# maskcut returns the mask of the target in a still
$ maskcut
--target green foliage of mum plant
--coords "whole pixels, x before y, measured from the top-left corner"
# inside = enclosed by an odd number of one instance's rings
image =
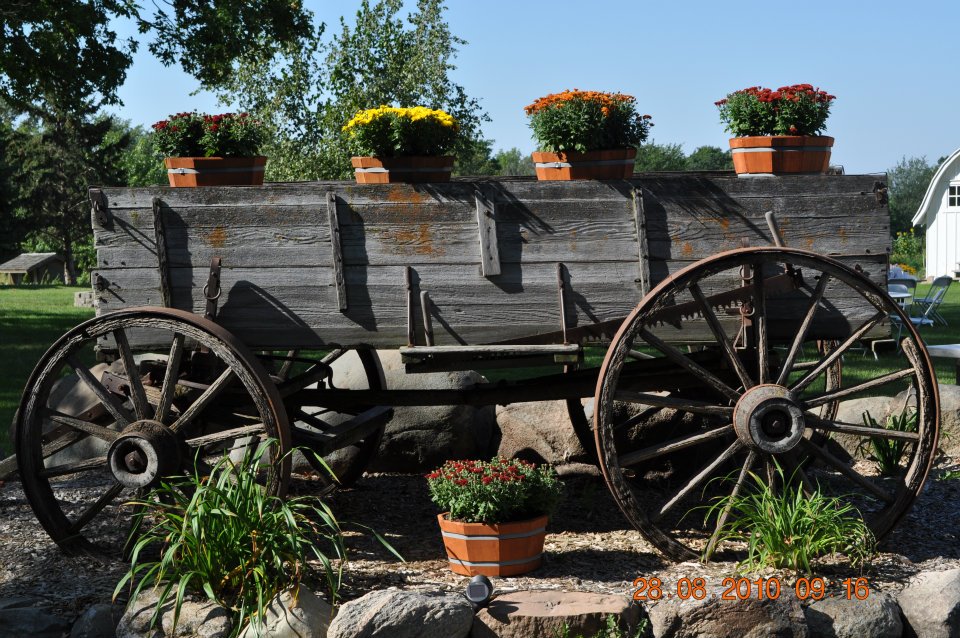
[[[539,98],[525,108],[534,137],[540,150],[549,152],[588,151],[612,149],[635,148],[647,138],[651,124],[649,115],[638,115],[636,109],[636,99],[630,95],[573,89]]]
[[[715,103],[727,131],[736,137],[751,136],[818,136],[825,128],[831,104],[836,97],[809,84],[798,84],[779,88],[775,91],[762,87],[749,87],[729,94]]]

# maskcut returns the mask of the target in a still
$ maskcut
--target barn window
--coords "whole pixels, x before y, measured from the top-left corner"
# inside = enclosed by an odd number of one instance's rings
[[[953,184],[949,186],[948,197],[948,208],[960,208],[960,184]]]

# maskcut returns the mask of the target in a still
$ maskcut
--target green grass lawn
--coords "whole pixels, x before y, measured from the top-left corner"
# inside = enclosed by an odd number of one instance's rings
[[[73,307],[73,297],[75,292],[89,289],[84,287],[50,286],[35,286],[15,287],[1,286],[0,291],[0,369],[4,370],[0,382],[0,452],[5,456],[10,453],[9,428],[29,374],[48,347],[54,343],[64,332],[94,315],[93,309]]]
[[[48,286],[8,287],[0,287],[0,362],[5,373],[0,378],[0,454],[9,454],[11,450],[8,434],[20,396],[30,372],[45,351],[63,333],[94,314],[93,310],[73,307],[73,294],[85,287]],[[921,328],[921,335],[928,344],[960,343],[960,283],[951,287],[940,310],[950,325],[946,327]],[[901,355],[897,355],[892,346],[880,352],[881,361],[875,362],[869,350],[864,354],[852,353],[844,360],[844,385],[850,385],[860,378],[868,378],[884,365],[887,371]],[[558,368],[517,370],[484,372],[492,380],[507,378],[513,379],[557,372]],[[954,383],[955,379],[953,360],[933,359],[941,383]],[[592,348],[586,365],[599,365],[602,351]],[[917,293],[922,296],[929,286],[921,283]]]

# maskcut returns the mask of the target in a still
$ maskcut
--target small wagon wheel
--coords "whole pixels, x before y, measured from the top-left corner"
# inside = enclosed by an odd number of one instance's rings
[[[265,454],[261,479],[269,493],[285,494],[289,473],[289,429],[283,403],[270,378],[253,353],[221,326],[191,313],[172,309],[143,307],[119,311],[89,320],[64,335],[47,351],[33,371],[20,404],[16,424],[16,446],[18,465],[24,491],[40,523],[55,542],[68,552],[109,550],[124,545],[126,530],[114,523],[124,513],[118,505],[158,484],[161,478],[202,471],[227,454],[240,457],[251,441],[274,439]],[[89,400],[82,410],[72,408],[62,395],[71,384]],[[115,363],[106,371],[91,371],[105,347],[116,353]],[[149,355],[136,344],[150,342]],[[85,448],[87,454],[64,456]]]
[[[707,524],[704,513],[715,497],[741,493],[750,472],[772,477],[778,464],[808,492],[815,486],[854,505],[878,539],[883,538],[907,512],[920,491],[931,466],[938,439],[939,411],[935,375],[919,336],[898,305],[864,274],[839,262],[807,251],[771,247],[734,250],[703,260],[681,270],[651,291],[620,327],[602,366],[595,399],[595,430],[601,469],[614,497],[626,517],[660,552],[679,560],[713,553],[726,512]],[[837,360],[891,316],[903,323],[903,357],[862,379],[826,380]],[[899,432],[836,420],[835,404],[842,400],[908,389],[908,409],[917,412],[917,431]],[[896,476],[881,477],[872,461],[844,461],[810,438],[838,433],[860,441],[883,439],[905,442],[905,460]],[[706,418],[697,430],[645,433],[635,417],[624,417],[624,405],[665,406]],[[803,362],[802,345],[817,340],[837,341]],[[649,374],[651,361],[632,361],[631,352],[653,355],[658,374]],[[743,314],[750,324],[738,333]],[[697,344],[681,350],[673,343]]]
[[[348,487],[360,478],[379,447],[389,417],[383,412],[361,426],[363,437],[351,437],[349,443],[335,450],[318,455],[306,452],[305,457],[317,471],[321,481],[326,484],[321,493],[328,493],[337,487]],[[351,350],[338,348],[325,354],[312,369],[318,370],[321,376],[316,382],[325,389],[384,390],[387,386],[378,353],[372,349]],[[350,419],[361,418],[372,406],[357,406],[333,408],[329,406],[305,405],[295,390],[287,400],[294,444],[312,448],[317,435],[345,425]],[[300,385],[295,377],[279,387],[284,394]],[[344,362],[353,355],[358,358],[359,366],[336,366],[335,362]],[[330,470],[336,478],[336,483],[328,479]],[[304,374],[308,376],[312,373],[308,369]]]

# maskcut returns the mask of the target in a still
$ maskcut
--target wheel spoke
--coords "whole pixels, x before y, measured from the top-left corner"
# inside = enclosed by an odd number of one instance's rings
[[[887,503],[891,503],[895,500],[892,495],[880,488],[863,476],[858,473],[842,461],[838,459],[828,452],[801,437],[800,443],[807,452],[815,456],[838,471],[852,481],[879,499]]]
[[[842,422],[826,421],[808,413],[804,416],[808,426],[814,429],[830,432],[836,432],[863,437],[880,438],[910,441],[920,441],[920,434],[916,432],[904,431],[872,427]]]
[[[186,440],[187,445],[193,448],[197,448],[214,443],[254,435],[263,435],[265,432],[264,426],[261,422],[255,425],[244,426],[197,437]]]
[[[716,548],[722,529],[726,523],[734,502],[746,481],[748,473],[756,461],[758,454],[756,451],[751,449],[748,454],[727,502],[718,517],[714,532],[713,532],[709,541],[705,552],[704,559],[708,561],[712,555]]]
[[[620,467],[630,466],[655,457],[667,454],[725,436],[733,432],[733,425],[729,424],[713,430],[694,435],[672,439],[646,448],[627,453],[618,457]]]
[[[121,426],[125,426],[132,422],[133,418],[128,412],[90,371],[90,370],[72,356],[67,359],[68,364],[78,376],[95,394],[103,405],[114,417]]]
[[[808,499],[816,491],[816,487],[803,469],[801,464],[796,460],[793,450],[779,457],[783,462],[785,469],[789,471],[789,477],[796,477],[800,479],[801,483],[801,488]]]
[[[75,430],[89,434],[103,441],[110,443],[117,439],[119,435],[117,431],[67,415],[61,413],[53,410],[47,410],[44,415],[45,418],[53,422],[65,425]]]
[[[847,388],[843,388],[820,394],[806,399],[801,403],[807,409],[819,406],[828,403],[896,381],[915,374],[914,368],[907,368],[895,372],[889,373],[884,375]]]
[[[794,362],[800,350],[815,316],[830,278],[830,274],[822,273],[812,296],[806,313],[800,327],[787,355],[775,384],[780,385],[785,385],[790,373],[794,369]]]
[[[821,359],[817,366],[789,388],[795,392],[799,392],[811,383],[825,370],[835,361],[847,351],[852,345],[858,341],[870,330],[884,319],[888,314],[884,312],[878,312],[852,334],[838,347]]]
[[[710,305],[700,287],[695,283],[689,287],[689,291],[700,307],[701,313],[719,344],[728,362],[739,378],[745,390],[751,388],[754,384],[739,357],[736,353],[719,320]]]
[[[79,517],[70,525],[69,532],[73,534],[77,533],[90,522],[108,505],[121,493],[124,487],[121,483],[117,482],[109,489],[92,505]]]
[[[278,372],[278,376],[281,382],[287,380],[295,362],[294,359],[299,355],[299,350],[293,349],[295,350],[289,350],[287,354],[287,359],[283,364]]]
[[[769,382],[768,322],[766,308],[766,298],[762,263],[756,263],[753,267],[754,312],[753,323],[757,340],[758,372],[759,384],[765,384]]]
[[[667,503],[663,505],[658,514],[657,519],[661,518],[671,509],[700,484],[714,471],[721,465],[730,458],[742,447],[742,443],[738,440],[736,440],[713,461],[705,467],[695,476],[671,499]]]
[[[97,457],[73,463],[63,464],[44,468],[38,472],[39,477],[49,478],[99,469],[106,467],[107,461],[106,457]]]
[[[321,359],[321,362],[328,365],[332,364],[335,361],[348,352],[348,349],[339,348],[330,352]]]
[[[123,329],[116,329],[113,334],[118,346],[126,375],[131,397],[137,418],[141,419],[148,419],[149,405],[143,383],[140,377],[138,367],[135,362],[127,337]]]
[[[732,417],[734,407],[728,406],[723,406],[691,399],[671,397],[631,391],[622,390],[615,393],[615,400],[659,407],[668,408],[699,414]]]
[[[233,370],[228,368],[192,403],[170,427],[172,431],[176,432],[182,429],[187,425],[201,412],[225,389],[235,376]]]
[[[155,413],[155,420],[162,423],[168,418],[179,374],[180,364],[184,348],[184,335],[178,333],[174,336],[168,357],[159,401]]]
[[[638,332],[639,336],[665,355],[669,359],[732,400],[738,399],[741,395],[712,373],[698,364],[692,361],[676,348],[660,339],[645,328],[641,328]]]

